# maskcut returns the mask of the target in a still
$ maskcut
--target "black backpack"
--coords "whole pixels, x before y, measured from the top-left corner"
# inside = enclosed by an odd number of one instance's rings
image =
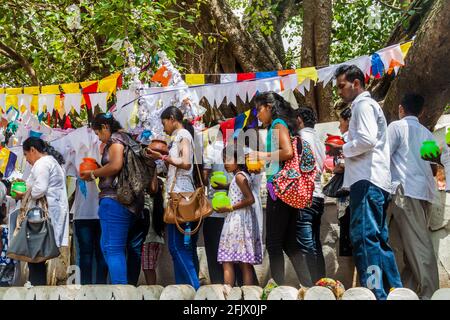
[[[144,147],[136,141],[128,134],[124,134],[123,136],[126,144],[124,151],[124,162],[123,167],[118,176],[117,185],[117,200],[124,205],[129,205],[136,202],[139,198],[143,198],[144,193],[151,181],[153,174],[156,174],[155,169],[156,165],[154,161],[144,156],[145,152]]]

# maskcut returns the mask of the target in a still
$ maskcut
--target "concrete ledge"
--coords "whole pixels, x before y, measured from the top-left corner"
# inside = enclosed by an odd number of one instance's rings
[[[372,291],[367,288],[361,287],[357,287],[355,288],[351,288],[345,291],[341,299],[342,300],[377,300],[376,297]]]
[[[298,298],[298,289],[288,286],[278,286],[280,287],[275,287],[270,293],[267,300],[297,300]]]
[[[435,292],[434,293],[431,298],[431,300],[450,300],[450,288],[444,288],[440,289]]]
[[[160,300],[160,298],[161,294],[164,289],[165,288],[159,285],[146,285],[144,286],[139,286],[137,289],[140,295],[142,296],[143,300]]]
[[[257,286],[243,286],[241,288],[243,295],[243,299],[246,300],[261,300],[261,298],[263,290],[261,287]]]
[[[387,298],[387,300],[419,300],[419,298],[415,292],[409,289],[405,288],[397,288],[390,292]]]
[[[336,298],[332,291],[328,288],[320,286],[313,286],[307,290],[304,296],[304,300],[336,300]]]
[[[170,285],[165,287],[161,294],[160,299],[161,300],[193,300],[195,297],[196,292],[194,288],[192,286],[188,285]]]

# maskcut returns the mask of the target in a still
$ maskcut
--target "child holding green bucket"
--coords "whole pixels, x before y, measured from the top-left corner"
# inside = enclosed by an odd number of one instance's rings
[[[261,241],[256,213],[252,210],[252,205],[255,201],[250,185],[251,180],[245,165],[245,161],[243,149],[236,144],[230,143],[223,151],[224,164],[226,171],[232,174],[233,178],[230,184],[228,196],[231,200],[231,206],[223,208],[217,208],[217,212],[227,213],[221,235],[218,252],[218,262],[222,263],[224,272],[224,283],[233,286],[235,282],[234,264],[238,264],[242,272],[243,282],[244,285],[253,285],[254,281],[253,276],[252,265],[258,264],[262,264],[262,256]]]

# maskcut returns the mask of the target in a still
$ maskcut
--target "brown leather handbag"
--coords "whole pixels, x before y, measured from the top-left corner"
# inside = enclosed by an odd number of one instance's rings
[[[199,229],[203,219],[211,215],[213,209],[205,193],[205,187],[201,178],[200,171],[196,165],[202,186],[198,188],[193,192],[173,192],[174,186],[175,186],[178,167],[175,174],[168,197],[168,202],[164,212],[164,222],[170,224],[175,224],[180,232],[186,235],[194,235]],[[188,222],[195,222],[198,221],[197,225],[191,232],[187,232],[179,225]],[[194,153],[194,160],[195,158],[195,151]]]

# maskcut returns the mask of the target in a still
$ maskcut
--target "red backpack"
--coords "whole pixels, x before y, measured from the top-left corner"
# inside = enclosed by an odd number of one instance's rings
[[[315,164],[315,159],[310,144],[298,136],[294,136],[291,140],[294,152],[293,158],[284,162],[284,166],[278,173],[274,175],[273,182],[275,195],[290,206],[298,209],[308,207],[312,205],[313,192],[315,187],[314,181],[316,176],[317,170]],[[299,143],[301,143],[301,154],[299,155],[298,151]]]

